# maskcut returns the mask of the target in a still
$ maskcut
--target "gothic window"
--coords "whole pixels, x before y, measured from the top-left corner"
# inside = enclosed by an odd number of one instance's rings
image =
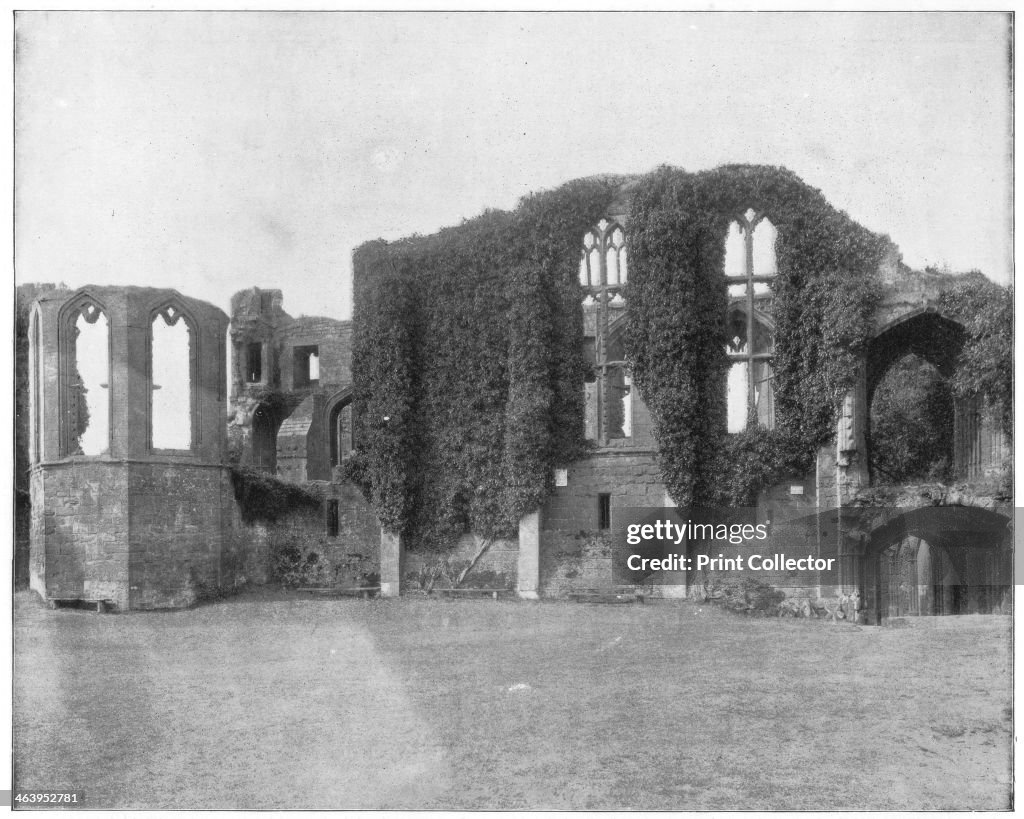
[[[774,424],[772,380],[773,374],[771,365],[774,348],[770,282],[777,271],[775,248],[776,230],[767,218],[750,209],[739,219],[730,224],[726,240],[724,268],[729,296],[726,351],[730,364],[726,387],[728,432],[738,432],[754,426],[772,428]]]
[[[628,268],[625,232],[621,225],[615,220],[602,219],[597,225],[585,234],[580,258],[579,273],[580,284],[589,288],[598,288],[605,286],[617,289],[628,282]]]
[[[628,265],[625,229],[619,220],[604,218],[584,235],[579,263],[579,282],[588,290],[583,307],[594,311],[595,335],[585,340],[585,353],[593,366],[594,380],[585,385],[586,419],[586,436],[603,444],[614,438],[630,438],[632,431],[632,405],[631,388],[621,348],[611,337],[610,328],[614,316],[620,315],[624,306],[623,289],[628,280]]]
[[[62,419],[61,442],[63,455],[77,455],[96,456],[109,452],[110,428],[110,350],[108,319],[101,307],[86,296],[74,302],[63,312],[60,329],[62,335],[61,354],[61,411]]]
[[[177,450],[191,450],[194,442],[193,396],[195,376],[194,328],[177,306],[167,305],[154,313],[151,322],[150,370],[151,378],[151,407],[150,440],[152,449]]]
[[[329,423],[330,457],[332,466],[339,466],[352,451],[354,446],[352,415],[352,405],[350,400],[342,400],[330,412],[328,417]]]
[[[252,463],[255,468],[272,474],[276,472],[276,452],[279,423],[275,414],[266,404],[261,404],[255,410],[252,417]]]

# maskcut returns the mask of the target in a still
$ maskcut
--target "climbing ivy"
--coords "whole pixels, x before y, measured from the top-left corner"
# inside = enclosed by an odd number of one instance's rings
[[[815,449],[829,439],[834,429],[838,404],[855,377],[857,359],[866,346],[879,293],[878,266],[891,246],[890,241],[859,226],[789,171],[775,167],[730,165],[699,173],[661,167],[635,187],[627,239],[631,266],[627,297],[631,308],[626,350],[636,382],[653,415],[664,479],[673,498],[682,505],[752,504],[758,490],[791,472],[809,470]],[[729,223],[750,208],[767,216],[778,230],[776,250],[778,272],[773,282],[775,334],[774,383],[776,428],[731,435],[726,434],[726,338],[727,290],[724,275],[724,252]]]
[[[239,467],[231,467],[231,479],[235,498],[238,502],[243,521],[247,523],[260,522],[273,523],[298,508],[318,509],[323,501],[323,490],[315,484],[300,485],[284,481],[272,476],[249,468]]]
[[[411,548],[444,549],[466,530],[488,538],[511,535],[520,516],[541,504],[550,489],[552,468],[584,455],[582,387],[587,368],[582,352],[581,292],[576,279],[581,237],[607,210],[624,178],[575,181],[554,191],[526,198],[513,213],[494,211],[431,236],[364,244],[355,254],[354,404],[359,451],[347,461],[346,475],[362,487],[385,527],[402,533]],[[665,483],[679,504],[751,504],[758,490],[789,473],[809,470],[815,450],[832,435],[838,402],[851,384],[869,335],[880,288],[876,271],[892,244],[853,222],[790,172],[774,167],[728,166],[697,174],[667,167],[630,182],[627,356],[636,382],[652,413]],[[725,240],[730,222],[750,207],[766,215],[776,227],[778,274],[774,282],[776,429],[727,435],[725,416],[727,289],[723,274]]]
[[[978,271],[972,271],[958,284],[940,295],[939,308],[963,323],[966,333],[965,343],[951,381],[953,393],[959,397],[984,396],[1000,415],[1004,431],[1013,436],[1013,290],[987,280]]]
[[[582,387],[587,368],[581,347],[582,313],[577,273],[580,236],[603,215],[617,189],[616,179],[604,178],[573,182],[553,191],[526,197],[513,212],[493,211],[437,234],[394,242],[373,241],[360,247],[354,255],[354,309],[353,372],[357,451],[345,466],[346,475],[361,486],[385,528],[403,533],[409,548],[444,550],[467,530],[487,538],[513,535],[520,516],[538,507],[550,491],[553,467],[579,458],[585,452]]]

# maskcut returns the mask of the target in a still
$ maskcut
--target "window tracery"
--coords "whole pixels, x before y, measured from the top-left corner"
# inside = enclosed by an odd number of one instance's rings
[[[772,302],[770,283],[778,271],[775,247],[777,232],[769,219],[749,208],[742,216],[730,224],[726,240],[724,268],[729,295],[726,353],[731,363],[726,383],[728,432],[738,432],[756,425],[771,429],[774,425],[774,417],[772,356],[774,352],[774,327],[771,316]]]

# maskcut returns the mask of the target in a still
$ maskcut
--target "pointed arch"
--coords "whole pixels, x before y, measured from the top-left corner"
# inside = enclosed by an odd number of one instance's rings
[[[112,435],[111,420],[111,341],[108,307],[88,289],[79,292],[62,306],[57,316],[58,357],[59,457],[77,455],[97,456],[108,452]]]
[[[324,419],[328,434],[331,467],[340,466],[344,460],[355,448],[353,405],[353,392],[350,386],[332,395],[325,405],[324,412]]]
[[[749,208],[741,215],[737,215],[730,223],[725,238],[725,255],[723,267],[729,301],[726,323],[726,353],[731,363],[725,385],[728,432],[738,432],[754,426],[770,428],[774,427],[774,413],[772,356],[774,352],[774,324],[771,314],[771,292],[769,283],[777,272],[775,249],[777,234],[775,227],[764,214]]]
[[[198,389],[199,336],[197,322],[183,301],[174,296],[158,302],[149,310],[147,359],[149,396],[148,407],[149,450],[192,451],[198,446],[200,427]]]

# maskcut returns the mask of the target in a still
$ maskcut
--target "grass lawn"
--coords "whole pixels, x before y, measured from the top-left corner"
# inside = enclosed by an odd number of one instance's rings
[[[667,601],[641,606],[477,600],[325,600],[279,591],[263,591],[186,611],[113,615],[46,608],[29,592],[15,596],[15,788],[79,788],[91,808],[801,809],[1006,809],[1011,797],[1010,617],[930,618],[915,628],[888,629],[788,620],[747,620],[694,604]]]

